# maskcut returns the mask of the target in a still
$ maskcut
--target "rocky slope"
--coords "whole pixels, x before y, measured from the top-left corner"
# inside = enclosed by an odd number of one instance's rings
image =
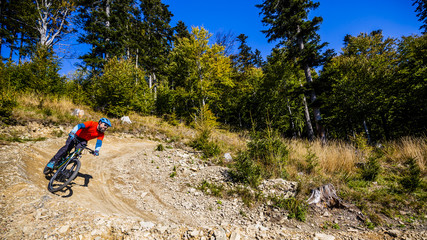
[[[412,228],[399,229],[377,228],[373,230],[366,229],[358,217],[357,210],[341,209],[311,209],[306,223],[287,218],[287,213],[264,205],[247,208],[239,198],[219,198],[207,195],[197,188],[203,180],[227,184],[227,169],[211,165],[200,159],[192,150],[162,143],[166,147],[164,151],[156,151],[159,142],[134,137],[130,135],[111,134],[106,137],[99,158],[88,154],[83,156],[81,171],[70,187],[61,192],[53,194],[47,190],[48,179],[41,172],[46,163],[64,142],[66,137],[50,139],[38,142],[16,143],[0,142],[0,239],[231,239],[235,240],[240,239],[427,239],[426,223],[414,222]],[[30,124],[18,130],[25,136],[34,138],[66,130],[61,127],[38,128]],[[295,190],[295,183],[282,182],[282,190],[292,195]],[[325,222],[339,227],[339,229],[325,228]]]

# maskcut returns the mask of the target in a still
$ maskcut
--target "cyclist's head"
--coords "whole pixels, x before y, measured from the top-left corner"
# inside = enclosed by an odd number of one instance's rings
[[[101,118],[99,121],[99,123],[104,123],[109,127],[111,127],[112,126],[110,120],[106,118]]]
[[[106,127],[110,127],[112,126],[110,120],[109,120],[106,118],[102,118],[99,120],[98,129],[101,132],[106,132],[104,131],[108,128]],[[101,124],[102,123],[104,124]]]

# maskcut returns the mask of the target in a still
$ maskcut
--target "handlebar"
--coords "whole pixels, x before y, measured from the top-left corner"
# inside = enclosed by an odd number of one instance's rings
[[[89,150],[87,151],[91,154],[94,154],[95,152],[96,151],[90,148],[85,145],[82,145],[82,147],[83,151],[84,149]],[[73,140],[76,144],[77,146],[77,144],[82,142],[83,141],[79,141],[75,135],[73,139]]]

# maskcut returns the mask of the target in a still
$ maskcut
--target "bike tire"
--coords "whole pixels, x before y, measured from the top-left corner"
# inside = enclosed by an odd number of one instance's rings
[[[47,165],[46,165],[43,171],[44,176],[45,175],[48,175],[52,173],[54,171],[52,169],[47,167]]]
[[[54,192],[62,190],[65,187],[69,184],[77,177],[78,173],[79,170],[81,166],[81,162],[77,159],[73,159],[63,168],[62,168],[55,172],[55,173],[50,180],[48,186],[48,190],[53,193]]]

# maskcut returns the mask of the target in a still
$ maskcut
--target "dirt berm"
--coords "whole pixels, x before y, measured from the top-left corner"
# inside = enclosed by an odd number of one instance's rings
[[[48,181],[42,173],[43,168],[47,162],[65,141],[65,137],[36,142],[16,143],[4,142],[0,143],[0,206],[1,212],[0,239],[231,239],[235,240],[240,239],[427,239],[426,226],[421,223],[415,224],[413,229],[391,229],[379,227],[373,230],[367,229],[354,213],[344,210],[329,210],[319,213],[309,213],[306,223],[287,218],[287,213],[263,205],[247,208],[239,198],[224,199],[207,195],[196,188],[204,180],[220,183],[227,180],[227,172],[225,168],[208,164],[202,160],[191,150],[164,143],[165,151],[156,151],[159,142],[134,137],[130,135],[109,134],[105,139],[99,158],[86,154],[81,159],[82,165],[79,175],[68,188],[61,192],[53,194],[47,190]],[[335,224],[340,229],[324,228],[325,223]]]

